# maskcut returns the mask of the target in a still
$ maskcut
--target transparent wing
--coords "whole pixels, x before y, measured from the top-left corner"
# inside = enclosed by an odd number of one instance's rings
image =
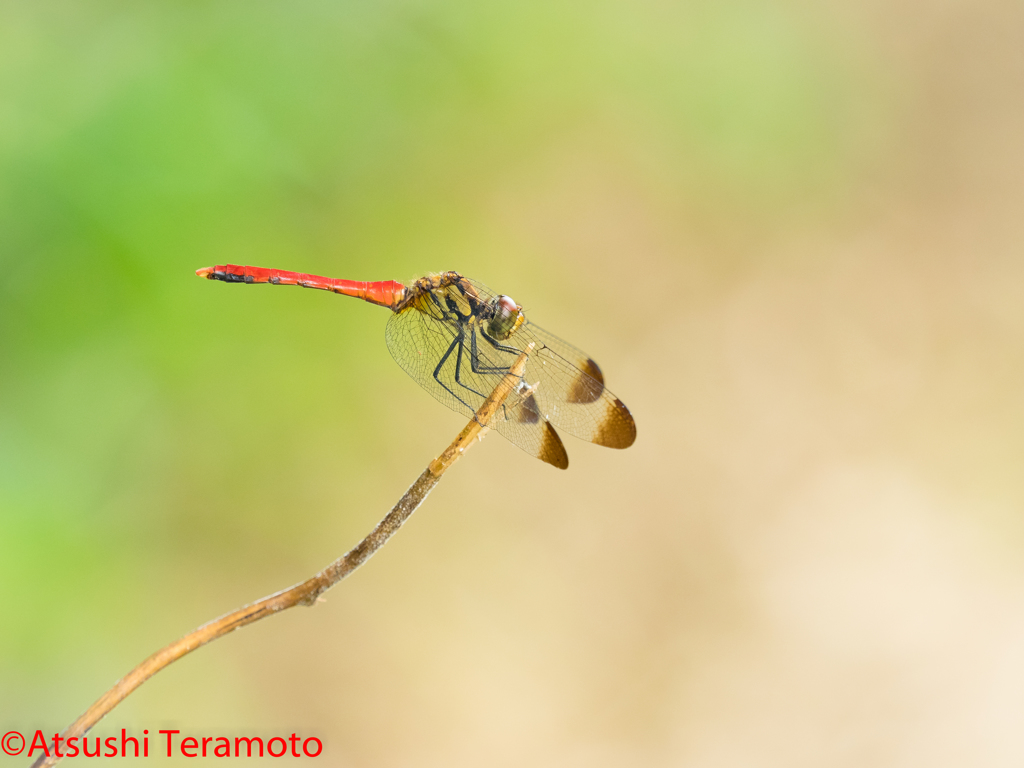
[[[603,375],[597,363],[584,352],[527,320],[510,338],[500,344],[522,350],[531,342],[535,343],[535,349],[524,374],[524,382],[536,386],[534,411],[562,430],[581,439],[614,448],[626,448],[634,443],[636,435],[635,423],[628,409],[604,384]],[[480,282],[466,279],[483,301],[492,302],[496,295]]]
[[[635,423],[628,409],[604,384],[603,375],[598,365],[586,354],[528,321],[512,337],[516,345],[524,347],[533,341],[536,346],[524,374],[524,381],[531,386],[536,385],[535,397],[538,413],[560,429],[581,439],[612,448],[628,448],[636,439]]]
[[[490,425],[523,450],[562,469],[568,465],[567,454],[552,424],[577,437],[609,447],[624,448],[635,442],[636,426],[626,406],[605,387],[601,370],[587,354],[527,321],[508,339],[498,341],[491,338],[470,314],[465,293],[453,288],[424,293],[418,301],[391,317],[386,332],[388,346],[399,365],[438,400],[458,412],[471,416],[520,354],[532,341],[535,345],[519,388],[511,395]],[[491,302],[495,295],[483,285],[463,278],[481,302]]]
[[[387,345],[396,361],[405,371],[435,398],[450,408],[471,418],[519,355],[494,351],[473,356],[471,335],[457,321],[446,320],[437,313],[424,312],[414,307],[409,307],[391,317],[386,329]],[[559,468],[568,468],[568,458],[557,432],[539,414],[535,404],[529,402],[529,396],[521,387],[509,395],[504,405],[495,415],[490,426],[527,453]]]

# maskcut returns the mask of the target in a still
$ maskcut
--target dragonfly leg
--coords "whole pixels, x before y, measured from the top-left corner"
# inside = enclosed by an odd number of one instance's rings
[[[476,329],[471,329],[471,346],[470,353],[471,369],[476,373],[503,374],[508,371],[508,367],[494,366],[484,366],[480,364],[480,358],[476,335]],[[503,351],[511,351],[518,355],[520,350],[499,346],[491,339],[484,334],[489,341]],[[504,418],[508,421],[507,402],[501,405]]]
[[[480,333],[492,346],[500,351],[516,355],[517,356],[523,351],[517,348],[504,345],[501,344],[490,336],[480,327]]]
[[[508,366],[491,366],[481,365],[479,352],[477,344],[476,331],[479,330],[480,334],[497,349],[501,351],[517,355],[521,354],[521,350],[514,348],[501,345],[491,338],[481,329],[472,329],[471,352],[471,364],[472,370],[476,373],[504,373],[508,371]]]
[[[455,381],[464,388],[483,398],[487,398],[484,394],[479,392],[461,381],[461,366],[465,344],[464,343],[464,334],[459,341],[459,349],[456,362],[455,375]],[[474,356],[471,351],[470,356],[471,362],[471,369],[477,373],[481,373],[473,365]],[[475,343],[475,335],[474,337],[474,345]]]
[[[457,346],[459,349],[459,357],[457,360],[461,359],[462,348],[464,343],[464,336],[460,333],[453,341],[444,354],[434,370],[432,375],[435,380],[458,401],[472,410],[472,406],[467,403],[442,381],[439,374],[445,363]]]

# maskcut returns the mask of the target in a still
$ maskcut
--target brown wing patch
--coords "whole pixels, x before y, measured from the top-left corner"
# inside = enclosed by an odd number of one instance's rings
[[[568,396],[568,401],[577,404],[585,404],[597,401],[604,389],[604,381],[602,372],[596,362],[588,357],[581,367],[581,373],[576,379]]]
[[[537,423],[540,419],[540,408],[533,394],[529,394],[523,401],[518,411],[518,420],[523,423],[532,424]]]
[[[549,423],[545,422],[543,426],[543,436],[541,448],[538,458],[560,469],[567,469],[569,464],[568,457],[563,444],[559,436],[553,427]]]
[[[598,425],[598,431],[592,442],[600,445],[613,448],[623,449],[632,445],[636,437],[636,425],[628,409],[618,398],[608,402],[608,407],[603,418]]]

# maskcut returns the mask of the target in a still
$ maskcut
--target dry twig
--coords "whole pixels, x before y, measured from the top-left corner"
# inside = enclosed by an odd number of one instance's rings
[[[486,433],[490,420],[521,379],[528,357],[533,348],[532,342],[510,369],[463,430],[441,455],[433,461],[376,527],[354,548],[311,578],[286,590],[271,595],[203,625],[149,657],[118,682],[89,708],[60,735],[62,739],[82,736],[141,684],[168,665],[196,649],[228,633],[273,614],[298,605],[313,606],[319,596],[364,564],[403,524],[423,501],[445,472],[469,447]],[[56,764],[62,757],[42,754],[30,768],[45,768]]]

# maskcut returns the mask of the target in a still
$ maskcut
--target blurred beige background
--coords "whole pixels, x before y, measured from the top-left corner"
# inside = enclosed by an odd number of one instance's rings
[[[451,472],[395,540],[321,605],[271,618],[198,651],[152,679],[96,728],[95,735],[174,727],[192,735],[313,734],[325,742],[321,763],[343,766],[1019,766],[1024,750],[1024,5],[1004,2],[527,4],[127,3],[92,1],[0,4],[0,683],[0,729],[58,731],[147,654],[208,619],[309,576],[364,535],[464,423],[421,391],[391,360],[383,341],[385,310],[317,292],[235,287],[196,280],[193,269],[231,261],[359,279],[410,279],[432,270],[457,269],[522,302],[532,320],[592,353],[639,423],[636,446],[618,453],[567,438],[571,469],[558,473],[493,434]]]

